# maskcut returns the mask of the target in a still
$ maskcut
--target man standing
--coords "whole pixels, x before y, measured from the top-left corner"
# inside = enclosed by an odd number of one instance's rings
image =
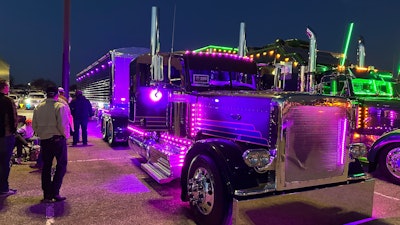
[[[43,202],[62,201],[66,199],[59,194],[63,179],[66,172],[67,164],[67,147],[66,140],[70,135],[70,130],[67,106],[58,101],[58,87],[49,87],[46,89],[47,99],[41,103],[34,109],[32,122],[32,126],[37,135],[40,139],[41,147],[41,154],[43,165],[41,177],[42,181],[42,188],[44,197]],[[51,171],[53,160],[55,157],[57,162],[55,173],[52,179]]]
[[[6,196],[15,194],[18,190],[10,189],[8,180],[10,171],[10,162],[14,147],[15,143],[15,134],[17,127],[18,122],[17,117],[17,113],[14,101],[6,95],[9,93],[9,83],[5,80],[0,80],[0,144],[0,196]]]
[[[71,99],[66,97],[65,94],[64,88],[60,87],[58,88],[59,96],[59,101],[60,99],[64,100],[67,104],[71,101]]]
[[[63,88],[61,87],[59,87],[58,90],[59,95],[59,99],[58,100],[63,103],[63,104],[67,106],[68,111],[68,115],[70,124],[71,132],[74,132],[74,126],[73,117],[71,113],[70,106],[69,108],[69,103],[70,101],[64,96],[64,92],[65,93]]]
[[[92,106],[89,100],[84,96],[83,97],[82,91],[78,90],[76,92],[76,98],[73,99],[69,104],[73,118],[74,124],[74,128],[73,141],[72,146],[76,146],[79,140],[79,129],[81,129],[82,135],[82,141],[83,145],[87,145],[88,140],[87,139],[87,126],[89,119],[89,118],[93,116],[93,111]]]

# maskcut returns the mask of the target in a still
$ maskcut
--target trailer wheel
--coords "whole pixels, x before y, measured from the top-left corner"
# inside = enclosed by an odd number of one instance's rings
[[[400,184],[400,145],[396,144],[397,145],[391,145],[382,150],[382,151],[379,156],[378,167],[379,170],[383,176],[395,184]]]
[[[107,132],[107,123],[103,118],[101,124],[102,139],[105,141],[107,141],[107,135],[108,137]]]
[[[189,196],[190,208],[196,222],[201,225],[204,224],[210,225],[215,224],[226,224],[231,212],[232,198],[228,195],[228,191],[222,180],[222,176],[215,163],[210,157],[203,155],[199,155],[192,161],[189,169],[187,187],[187,192]]]
[[[113,125],[112,121],[109,121],[107,124],[107,136],[108,140],[107,138],[108,143],[110,146],[114,146],[116,144],[114,136],[114,132]]]

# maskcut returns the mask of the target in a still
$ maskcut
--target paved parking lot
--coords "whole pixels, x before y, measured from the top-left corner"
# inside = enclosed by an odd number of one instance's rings
[[[179,181],[161,185],[156,182],[140,169],[140,161],[134,153],[127,147],[123,146],[111,148],[101,140],[101,135],[96,121],[91,121],[89,125],[89,146],[69,147],[69,159],[68,170],[60,193],[67,197],[66,201],[47,205],[40,203],[42,196],[40,184],[40,172],[29,167],[32,162],[27,162],[12,167],[10,178],[10,187],[18,189],[18,194],[5,198],[0,198],[0,224],[67,224],[91,224],[102,225],[119,224],[190,225],[195,224],[191,218],[188,204],[180,201]],[[307,207],[292,207],[296,204],[287,204],[270,216],[283,217],[289,215],[289,211],[295,211],[291,215],[307,219],[299,220],[296,224],[321,224],[321,220],[326,224],[344,224],[337,221],[346,221],[345,224],[364,224],[373,225],[400,224],[400,187],[377,178],[375,184],[373,217],[355,221],[344,218],[340,220],[331,219],[326,223],[326,217],[333,218],[340,216],[340,211],[329,211],[336,215],[325,214],[326,210],[315,210],[311,212],[316,216],[302,214]],[[252,221],[254,225],[268,224],[263,216],[261,219]],[[283,220],[278,224],[293,224],[293,220]]]

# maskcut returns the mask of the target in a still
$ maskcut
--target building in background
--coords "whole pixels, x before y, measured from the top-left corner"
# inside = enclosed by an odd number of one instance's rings
[[[0,60],[0,79],[4,79],[8,81],[10,81],[10,76],[8,75],[10,75],[9,71],[10,73],[10,68],[9,64],[8,64],[4,61],[1,59]]]

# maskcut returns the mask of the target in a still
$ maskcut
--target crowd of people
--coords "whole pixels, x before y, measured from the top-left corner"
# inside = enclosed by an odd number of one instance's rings
[[[41,186],[43,193],[43,198],[42,202],[47,202],[63,201],[67,198],[59,194],[67,170],[68,152],[67,139],[73,134],[72,146],[76,146],[80,139],[81,132],[82,143],[85,147],[88,143],[87,130],[88,121],[93,115],[92,105],[88,99],[83,95],[82,91],[77,90],[75,99],[67,99],[64,95],[64,89],[51,86],[46,89],[46,99],[39,104],[33,111],[32,119],[26,119],[22,126],[18,126],[18,117],[16,107],[13,100],[7,96],[9,92],[9,83],[5,80],[0,80],[0,122],[0,197],[16,194],[17,190],[10,188],[8,180],[11,166],[10,162],[16,148],[14,163],[20,164],[22,162],[24,146],[32,150],[32,144],[31,139],[35,136],[39,141],[40,147],[40,151],[35,164],[31,165],[32,168],[38,168],[41,172]],[[54,174],[52,171],[54,159],[56,161]]]

